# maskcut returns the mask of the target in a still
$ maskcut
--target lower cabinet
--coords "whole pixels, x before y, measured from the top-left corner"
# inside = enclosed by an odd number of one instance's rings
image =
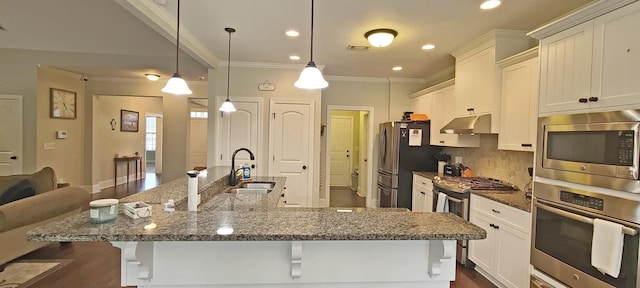
[[[428,178],[416,175],[413,175],[412,198],[412,212],[433,212],[433,187],[432,180],[428,179]]]
[[[529,269],[531,213],[502,204],[477,195],[471,194],[470,222],[486,230],[488,238],[481,240],[469,240],[469,259],[475,263],[478,271],[499,287],[507,287],[520,288],[529,287],[530,275]]]

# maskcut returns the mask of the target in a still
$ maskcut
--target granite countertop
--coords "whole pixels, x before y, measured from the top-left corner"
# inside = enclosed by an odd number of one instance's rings
[[[406,209],[386,208],[278,208],[285,181],[285,177],[253,177],[253,181],[275,181],[276,185],[271,193],[263,194],[232,194],[223,192],[228,188],[226,175],[230,167],[215,167],[199,174],[199,191],[203,198],[197,212],[189,212],[186,208],[186,177],[169,182],[158,187],[123,198],[120,203],[143,201],[152,205],[153,216],[135,220],[123,215],[121,204],[120,213],[114,222],[99,224],[90,223],[87,211],[30,231],[27,238],[33,241],[270,241],[293,240],[440,240],[485,239],[486,231],[451,213],[411,213]],[[169,199],[176,201],[176,211],[166,213],[160,203],[164,203]]]
[[[478,195],[503,204],[519,209],[524,211],[531,212],[531,198],[526,196],[524,191],[521,190],[511,191],[479,190],[471,190],[471,193]],[[414,171],[413,174],[421,176],[432,180],[434,176],[438,176],[437,172],[426,172]]]

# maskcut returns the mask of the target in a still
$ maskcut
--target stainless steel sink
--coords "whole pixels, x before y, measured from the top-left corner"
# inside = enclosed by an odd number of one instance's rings
[[[273,189],[276,183],[275,182],[265,181],[252,181],[248,182],[244,182],[237,186],[241,188],[256,189]]]
[[[266,194],[271,192],[272,191],[271,189],[261,188],[233,188],[226,191],[225,190],[226,193],[237,194]]]

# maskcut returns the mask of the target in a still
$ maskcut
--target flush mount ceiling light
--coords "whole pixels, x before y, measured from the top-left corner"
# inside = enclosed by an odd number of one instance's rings
[[[224,29],[228,33],[229,37],[228,46],[228,55],[227,76],[227,97],[219,109],[219,111],[226,112],[235,112],[236,110],[233,104],[230,100],[229,98],[230,76],[230,66],[231,44],[231,33],[233,33],[237,31],[233,28],[228,28],[228,27]]]
[[[328,82],[324,79],[322,74],[313,61],[313,41],[314,7],[314,0],[311,0],[311,39],[310,60],[307,65],[303,70],[300,75],[298,79],[294,84],[295,87],[305,89],[319,89],[324,88],[328,86]]]
[[[185,81],[178,72],[179,62],[178,54],[179,50],[179,46],[180,40],[179,42],[180,8],[180,0],[177,0],[177,27],[176,32],[177,30],[176,41],[176,71],[172,77],[167,83],[161,91],[167,93],[178,95],[188,95],[192,94],[192,92]]]
[[[372,46],[377,47],[384,47],[390,45],[398,34],[395,30],[383,28],[384,29],[376,29],[366,32],[364,36],[369,42]]]
[[[492,9],[498,7],[501,3],[501,1],[499,0],[485,0],[480,6],[480,8],[485,10]]]
[[[154,74],[145,74],[145,76],[148,80],[153,81],[157,81],[160,77],[160,75]]]

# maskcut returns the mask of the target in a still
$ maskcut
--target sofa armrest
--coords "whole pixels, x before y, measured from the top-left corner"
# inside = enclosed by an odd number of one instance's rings
[[[0,206],[0,232],[7,231],[19,227],[39,222],[81,208],[89,202],[90,196],[87,191],[79,187],[63,187],[65,188],[56,189],[19,200],[8,203]]]

